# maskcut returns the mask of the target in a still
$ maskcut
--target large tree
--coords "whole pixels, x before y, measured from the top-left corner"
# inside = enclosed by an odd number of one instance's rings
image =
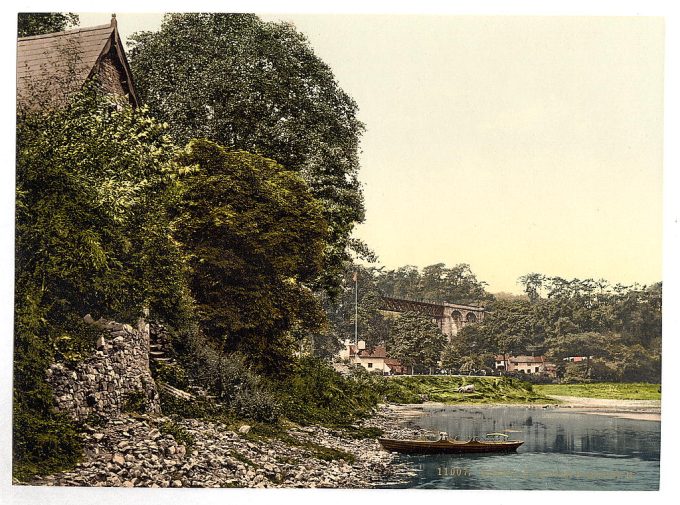
[[[300,176],[269,159],[242,151],[229,151],[207,140],[193,140],[179,161],[191,170],[184,180],[185,189],[178,217],[174,225],[174,234],[188,255],[191,272],[190,285],[203,331],[226,350],[243,352],[259,370],[269,373],[279,373],[289,363],[293,347],[293,334],[302,329],[318,329],[323,321],[322,311],[310,287],[322,268],[327,229],[319,201],[312,196],[306,183]]]
[[[474,304],[484,303],[493,300],[493,296],[487,293],[484,287],[487,283],[478,280],[468,264],[458,264],[452,267],[447,267],[442,262],[424,267],[421,272],[414,266],[409,265],[385,272],[381,272],[377,279],[377,284],[380,290],[386,295],[400,298],[421,299],[441,302],[446,301],[453,303]]]
[[[357,118],[357,105],[338,85],[329,67],[315,55],[307,39],[290,24],[265,22],[254,14],[167,14],[158,32],[144,32],[133,35],[130,53],[132,68],[139,94],[156,117],[169,123],[175,140],[183,144],[193,138],[207,138],[228,148],[260,154],[303,176],[315,197],[323,203],[323,215],[329,226],[328,248],[324,257],[325,264],[314,287],[324,287],[334,294],[339,284],[344,261],[348,260],[348,248],[356,244],[350,237],[354,224],[364,219],[363,197],[357,177],[359,137],[364,127]]]
[[[53,13],[49,12],[45,13],[32,12],[30,13],[18,13],[18,37],[25,37],[63,31],[70,27],[79,25],[79,16],[74,13]]]
[[[406,312],[394,321],[392,328],[392,346],[387,349],[389,355],[400,360],[403,364],[412,368],[419,366],[431,369],[436,366],[447,342],[447,338],[430,318],[419,313],[413,312]]]

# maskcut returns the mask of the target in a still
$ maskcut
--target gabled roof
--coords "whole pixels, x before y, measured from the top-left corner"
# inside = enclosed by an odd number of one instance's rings
[[[137,106],[138,102],[128,62],[118,32],[115,14],[110,24],[20,38],[17,45],[17,99],[22,104],[33,98],[36,92],[44,94],[52,105],[60,105],[63,100],[79,90],[89,77],[94,76],[103,57],[113,48],[126,76],[126,86],[131,104]]]
[[[386,349],[384,345],[380,345],[370,349],[358,350],[357,356],[361,358],[386,358]]]

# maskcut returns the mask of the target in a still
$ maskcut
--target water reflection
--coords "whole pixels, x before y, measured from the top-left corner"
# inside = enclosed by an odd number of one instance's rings
[[[516,454],[401,456],[421,469],[409,486],[460,489],[658,489],[660,441],[660,423],[570,412],[559,409],[533,409],[522,407],[507,407],[469,408],[452,407],[425,410],[423,416],[416,421],[422,427],[436,431],[447,431],[450,435],[464,439],[492,432],[505,432],[512,438],[526,441]]]

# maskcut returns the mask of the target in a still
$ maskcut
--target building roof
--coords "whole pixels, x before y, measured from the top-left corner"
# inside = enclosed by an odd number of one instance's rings
[[[518,356],[509,358],[509,361],[513,363],[543,363],[545,360],[544,356],[529,356],[522,355]]]
[[[127,78],[125,85],[129,93],[130,102],[134,105],[138,104],[130,70],[117,29],[115,14],[110,24],[20,38],[17,44],[17,98],[20,103],[28,103],[36,93],[44,94],[51,106],[61,105],[63,101],[81,88],[87,79],[95,75],[99,62],[113,47]]]
[[[384,345],[380,345],[370,349],[366,349],[357,351],[355,346],[350,346],[350,356],[356,356],[360,358],[386,358],[386,350]]]

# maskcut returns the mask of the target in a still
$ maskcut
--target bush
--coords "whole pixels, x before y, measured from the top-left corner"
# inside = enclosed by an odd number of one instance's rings
[[[544,373],[538,374],[531,374],[513,371],[514,372],[503,372],[502,376],[515,379],[533,384],[548,384],[555,383],[557,380]]]
[[[277,384],[277,389],[282,400],[283,412],[286,418],[301,424],[320,424],[330,426],[347,426],[358,420],[371,414],[378,403],[383,399],[387,385],[386,379],[380,375],[367,372],[361,367],[354,368],[348,376],[343,376],[334,370],[327,362],[307,355],[297,361],[292,375]]]
[[[122,408],[122,412],[129,413],[145,413],[147,404],[146,399],[146,394],[142,391],[134,391],[127,394],[124,398]]]
[[[154,379],[159,380],[177,388],[183,389],[188,385],[187,374],[183,367],[176,364],[169,365],[164,363],[156,362],[150,362],[151,369]]]
[[[13,412],[14,439],[12,472],[14,477],[21,481],[25,481],[35,475],[44,475],[72,467],[80,460],[82,453],[82,441],[72,422],[63,415],[52,413],[48,415],[37,414],[15,402]]]
[[[281,407],[276,397],[260,376],[255,373],[246,363],[244,357],[238,353],[228,354],[223,353],[216,349],[200,334],[196,334],[190,339],[188,354],[184,357],[185,369],[189,378],[213,393],[237,415],[259,421],[268,422],[274,422],[279,418]]]

